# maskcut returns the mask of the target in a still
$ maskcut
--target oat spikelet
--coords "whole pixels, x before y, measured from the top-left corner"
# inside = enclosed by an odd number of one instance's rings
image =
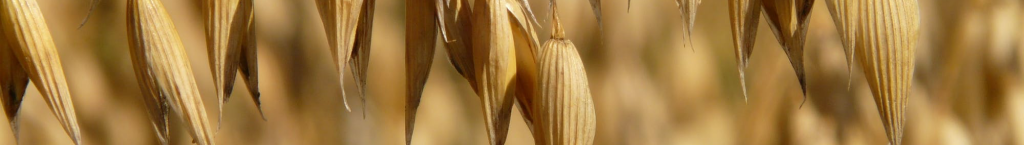
[[[754,43],[755,43],[757,28],[760,18],[761,4],[761,0],[728,0],[732,34],[737,63],[737,67],[739,71],[739,76],[745,102],[747,101],[748,95],[746,90],[745,73],[745,69],[748,65],[748,61],[752,53]]]
[[[511,0],[507,3],[509,9],[509,13],[511,20],[512,32],[515,44],[517,70],[515,79],[516,89],[515,91],[516,103],[519,107],[523,117],[527,125],[532,132],[533,126],[532,106],[533,102],[532,97],[536,93],[537,75],[537,63],[536,57],[540,48],[536,33],[536,28],[532,24],[536,23],[533,13],[523,7],[529,7],[524,2],[526,0]]]
[[[515,85],[513,81],[517,70],[513,36],[505,0],[483,0],[475,3],[472,34],[474,38],[473,47],[473,55],[478,87],[477,95],[481,98],[487,130],[489,134],[490,144],[495,145],[504,144],[508,130],[511,108],[514,102],[513,97]]]
[[[696,18],[697,9],[702,1],[700,0],[675,0],[681,14],[681,17],[684,24],[683,31],[684,47],[688,47],[692,49],[692,43],[691,38],[692,29],[694,22]]]
[[[19,122],[17,118],[19,113],[21,103],[23,99],[25,91],[27,87],[29,79],[24,69],[14,55],[13,49],[10,48],[2,29],[0,29],[0,101],[2,101],[3,108],[6,114],[16,140],[19,138],[18,124]]]
[[[914,0],[863,0],[851,4],[858,8],[858,20],[855,24],[857,28],[855,32],[855,46],[857,58],[860,63],[877,106],[888,138],[891,144],[900,145],[902,140],[906,108],[914,71],[914,57],[916,44],[919,37],[920,22],[918,2]]]
[[[843,47],[846,54],[849,75],[848,82],[848,87],[850,87],[852,80],[852,71],[854,66],[853,63],[855,54],[852,50],[856,47],[854,42],[856,38],[855,34],[857,27],[855,26],[858,12],[857,4],[852,4],[858,1],[834,0],[826,0],[826,5],[829,10],[838,32],[839,32]]]
[[[183,45],[172,22],[170,17],[159,0],[128,0],[127,22],[130,48],[134,68],[148,108],[162,143],[166,144],[167,137],[166,114],[171,111],[180,116],[189,128],[195,143],[202,145],[214,145],[214,139],[204,106],[200,95]]]
[[[456,71],[462,75],[467,80],[475,92],[477,90],[477,86],[473,62],[473,53],[471,47],[473,41],[471,35],[473,25],[470,19],[472,13],[469,8],[461,6],[463,4],[468,4],[468,0],[449,0],[456,5],[446,4],[440,0],[436,1],[437,8],[439,29],[441,32],[450,63],[455,67]]]
[[[792,65],[797,76],[798,82],[800,83],[802,92],[805,95],[801,107],[806,100],[806,82],[803,61],[803,53],[807,27],[809,22],[810,11],[815,0],[763,0],[763,10],[770,27],[787,55]]]
[[[352,67],[350,68],[355,80],[357,89],[360,95],[360,101],[362,105],[362,115],[364,119],[366,116],[366,101],[367,93],[366,89],[367,77],[367,72],[369,64],[372,33],[372,27],[375,5],[375,0],[366,0],[364,3],[361,14],[359,18],[359,25],[357,29],[356,39],[351,56],[352,58],[349,62]]]
[[[344,68],[351,57],[352,49],[354,45],[356,32],[361,9],[363,5],[363,0],[316,0],[316,4],[326,32],[331,52],[334,59],[337,71],[339,75],[339,83],[344,84],[343,78]],[[350,112],[351,110],[348,104],[344,89],[342,89],[342,95],[345,109]]]
[[[75,144],[81,144],[81,136],[78,123],[58,53],[38,3],[34,0],[5,0],[0,2],[0,22],[10,50],[17,59],[16,60],[22,67],[25,73],[34,83],[36,88],[40,91],[43,98],[66,132]],[[12,91],[17,91],[18,85],[11,86]],[[17,83],[21,78],[12,78]],[[21,73],[16,70],[11,70],[17,73]]]
[[[261,94],[259,90],[258,68],[256,39],[254,14],[253,7],[254,5],[253,0],[242,0],[239,11],[236,15],[242,15],[235,18],[240,19],[247,14],[246,23],[235,23],[238,25],[244,24],[245,32],[236,32],[239,34],[243,34],[239,40],[243,42],[240,43],[240,49],[239,70],[242,74],[243,79],[247,86],[250,94],[263,120],[267,120],[262,108],[262,104],[260,98]]]
[[[428,0],[414,0],[406,2],[406,50],[405,55],[407,87],[406,106],[406,143],[411,144],[413,130],[414,128],[416,115],[423,89],[429,74],[434,54],[437,28],[436,1]]]
[[[536,144],[541,145],[588,145],[593,144],[596,128],[596,113],[588,84],[587,77],[582,61],[575,47],[571,41],[564,38],[565,34],[557,14],[557,6],[552,6],[553,19],[551,39],[544,44],[539,57],[539,72],[540,76],[538,91],[534,97],[535,103],[533,107],[536,111],[534,123]]]
[[[204,0],[203,4],[207,45],[208,55],[217,93],[218,103],[218,120],[222,119],[223,104],[227,101],[232,91],[239,63],[240,47],[236,44],[229,44],[241,42],[237,40],[231,40],[232,38],[237,39],[241,37],[231,35],[240,35],[232,32],[233,27],[237,26],[232,23],[236,16],[237,9],[239,6],[239,0]]]

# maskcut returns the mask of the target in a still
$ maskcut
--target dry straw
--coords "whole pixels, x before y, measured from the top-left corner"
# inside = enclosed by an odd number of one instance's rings
[[[64,74],[57,50],[38,4],[35,0],[5,0],[0,2],[0,24],[6,43],[1,43],[0,51],[4,58],[18,58],[1,60],[5,67],[1,71],[0,79],[3,90],[5,101],[4,107],[8,113],[12,128],[17,135],[17,124],[16,115],[25,87],[27,79],[32,80],[44,98],[43,98],[66,132],[75,144],[81,144],[81,136],[76,115],[74,111]]]
[[[693,24],[696,19],[697,8],[698,8],[702,0],[675,0],[681,15],[682,20],[684,23],[683,31],[684,47],[689,47],[693,50],[692,45],[691,36]]]
[[[159,0],[129,0],[128,4],[127,19],[131,56],[139,84],[143,91],[144,99],[155,128],[162,144],[166,144],[169,136],[167,125],[168,121],[166,115],[172,111],[180,116],[189,128],[195,143],[202,145],[214,144],[214,136],[211,131],[204,106],[200,95],[183,45],[172,22],[170,17]]]
[[[406,143],[411,144],[412,135],[415,123],[415,118],[420,101],[421,95],[431,68],[435,46],[437,28],[436,1],[428,0],[416,0],[414,1],[407,1],[406,8],[406,49],[405,56],[407,85],[406,106]]]
[[[349,62],[352,67],[350,68],[355,80],[357,89],[360,95],[360,101],[363,107],[362,112],[363,118],[366,117],[365,103],[367,95],[366,87],[367,79],[367,72],[369,64],[372,33],[372,26],[376,0],[366,0],[363,5],[359,19],[359,25],[357,28],[356,40],[353,47],[353,51],[351,55],[352,58]]]
[[[749,63],[747,63],[752,53],[757,31],[757,26],[760,20],[761,4],[761,0],[729,0],[729,10],[732,34],[739,73],[740,82],[745,100],[746,101],[748,97],[746,89],[745,76],[745,69]]]
[[[557,15],[557,6],[552,1],[552,36],[543,46],[539,55],[538,66],[539,82],[537,88],[537,92],[533,97],[534,120],[533,124],[535,141],[540,145],[586,145],[593,144],[596,128],[596,114],[587,79],[586,73],[581,59],[575,47],[571,41],[565,38],[564,30]]]
[[[506,0],[485,0],[475,3],[475,10],[472,17],[473,55],[478,90],[476,94],[480,97],[489,138],[492,145],[503,144],[507,133],[513,99],[514,86],[513,81],[516,70],[516,61],[514,43],[508,12],[506,8],[507,4]]]
[[[253,21],[253,0],[211,0],[204,2],[204,7],[206,34],[211,69],[214,75],[214,80],[217,92],[219,118],[223,118],[223,104],[228,101],[233,89],[236,74],[241,70],[245,81],[250,90],[251,95],[262,115],[262,111],[259,100],[258,81],[255,54],[256,56],[255,36],[249,36],[255,34],[252,21]]]
[[[525,122],[532,131],[533,129],[532,123],[533,119],[533,105],[534,101],[532,97],[536,92],[537,81],[538,77],[537,64],[537,56],[541,47],[536,33],[536,26],[531,24],[536,24],[535,17],[529,10],[525,0],[513,0],[509,1],[509,14],[514,18],[511,22],[513,37],[515,41],[516,59],[516,63],[517,67],[515,83],[516,87],[515,96]]]

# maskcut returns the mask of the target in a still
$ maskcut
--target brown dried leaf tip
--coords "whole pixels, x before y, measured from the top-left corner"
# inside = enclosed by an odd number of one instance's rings
[[[214,145],[214,135],[211,130],[203,102],[196,84],[193,73],[182,43],[170,17],[159,0],[129,0],[128,4],[127,21],[131,57],[139,84],[142,89],[144,99],[158,136],[162,144],[166,144],[169,136],[167,125],[167,113],[173,112],[181,117],[186,124],[196,144],[205,145]]]
[[[206,33],[211,70],[214,75],[214,80],[217,92],[218,100],[218,109],[219,121],[223,116],[223,104],[227,102],[232,92],[236,74],[241,72],[256,106],[264,120],[266,119],[260,106],[258,84],[256,57],[256,51],[254,25],[253,0],[208,0],[203,3]]]
[[[533,125],[535,129],[534,136],[538,145],[588,145],[593,144],[596,128],[596,114],[588,83],[587,75],[579,55],[573,43],[565,38],[564,30],[557,15],[557,6],[553,3],[552,12],[552,37],[544,44],[539,57],[539,83],[537,87],[538,92],[533,96],[535,101],[532,107],[535,111]]]
[[[406,1],[406,49],[405,56],[407,85],[406,106],[406,143],[411,144],[413,130],[414,128],[416,115],[423,89],[430,71],[434,53],[438,20],[436,6],[437,1],[429,0],[415,0],[411,1]]]
[[[76,144],[81,144],[81,135],[76,115],[57,50],[38,4],[35,0],[5,0],[0,2],[0,30],[2,37],[0,41],[0,78],[0,90],[4,101],[3,105],[15,134],[17,136],[17,114],[28,80],[32,80],[45,101],[71,139]]]
[[[344,84],[343,78],[344,68],[351,58],[354,46],[357,29],[359,24],[358,20],[360,16],[364,1],[362,0],[316,0],[316,4],[326,32],[330,48],[339,77],[339,83]],[[344,89],[342,89],[342,95],[345,109],[350,112],[351,110],[348,104]]]

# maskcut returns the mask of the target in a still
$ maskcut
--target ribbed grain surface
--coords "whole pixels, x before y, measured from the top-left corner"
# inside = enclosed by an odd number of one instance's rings
[[[481,98],[484,116],[489,138],[492,145],[497,145],[504,144],[507,133],[511,110],[514,100],[513,94],[515,85],[512,83],[516,72],[516,63],[514,44],[510,22],[506,5],[506,0],[486,0],[476,2],[472,19],[473,24],[472,34],[474,38],[473,46],[474,68],[476,69],[478,89],[477,94]]]
[[[811,9],[815,0],[763,0],[763,10],[769,25],[790,61],[799,82],[806,102],[806,94],[807,90],[803,56],[804,54],[804,43],[806,39],[806,34],[809,22]]]
[[[72,102],[57,49],[38,4],[35,0],[5,0],[0,2],[0,21],[2,21],[3,30],[10,48],[35,86],[39,90],[50,109],[54,114],[66,132],[75,144],[81,144],[81,135],[75,111]]]
[[[760,20],[761,4],[761,0],[729,0],[729,12],[731,28],[736,60],[739,73],[740,82],[743,92],[744,98],[746,102],[748,96],[746,88],[745,75],[745,69],[748,65],[748,61],[752,53],[755,41],[758,24]]]
[[[860,62],[880,115],[888,138],[891,144],[900,145],[902,141],[906,107],[912,81],[914,68],[914,56],[920,29],[919,7],[916,0],[864,0],[854,4],[861,8],[856,31],[856,48],[857,58]]]
[[[688,47],[692,49],[692,45],[691,36],[693,25],[696,18],[697,9],[702,1],[700,0],[675,0],[676,3],[680,12],[681,16],[684,26],[682,30],[683,33],[684,47]]]
[[[208,122],[207,115],[192,72],[184,47],[168,14],[159,0],[128,0],[127,21],[130,51],[135,71],[148,107],[156,128],[161,137],[161,142],[165,144],[168,136],[166,114],[170,110],[179,115],[188,128],[196,144],[205,145],[214,145],[214,135]]]
[[[354,44],[357,27],[363,0],[316,0],[316,4],[324,26],[334,61],[339,77],[339,83],[344,84],[343,77],[345,66],[349,61]],[[351,111],[343,87],[342,89],[342,97],[346,111]]]
[[[596,114],[588,83],[587,77],[581,58],[572,42],[564,38],[564,33],[555,11],[553,23],[552,37],[544,45],[539,56],[539,84],[537,93],[534,97],[536,102],[533,107],[536,111],[534,124],[535,130],[535,140],[537,145],[588,145],[593,144],[596,131]]]
[[[406,1],[406,31],[405,58],[407,86],[405,117],[406,117],[406,143],[411,144],[413,130],[415,123],[416,115],[423,89],[429,74],[434,54],[437,28],[436,1],[428,0],[417,0],[413,1]]]

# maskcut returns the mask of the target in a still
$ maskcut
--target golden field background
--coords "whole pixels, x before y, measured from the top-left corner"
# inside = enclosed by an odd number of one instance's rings
[[[682,22],[673,0],[634,0],[627,11],[627,0],[603,0],[604,28],[601,34],[588,2],[581,0],[558,0],[561,17],[569,39],[575,43],[587,69],[598,117],[597,145],[770,145],[774,144],[837,145],[886,144],[885,134],[861,70],[853,70],[851,84],[841,43],[824,2],[819,0],[813,10],[805,52],[808,86],[808,101],[801,108],[802,95],[792,68],[763,18],[747,76],[750,100],[745,103],[740,89],[725,0],[705,0],[699,8],[693,35],[694,48],[683,48]],[[404,4],[405,0],[378,0],[374,26],[365,119],[349,71],[344,78],[354,111],[347,112],[343,109],[339,80],[331,59],[322,25],[312,0],[256,0],[256,14],[262,99],[267,121],[262,121],[243,84],[237,85],[230,101],[225,104],[223,123],[216,136],[219,144],[274,145],[367,144],[395,145],[404,144]],[[1024,0],[921,0],[922,30],[916,57],[917,65],[910,100],[904,145],[987,145],[1024,144],[1024,60]],[[125,22],[125,0],[100,0],[87,25],[77,29],[90,7],[90,0],[38,0],[59,50],[86,144],[141,145],[158,143],[147,118],[130,60]],[[443,47],[438,43],[436,56],[419,111],[413,145],[487,144],[480,102],[465,80],[449,64]],[[199,0],[162,0],[172,17],[185,45],[211,120],[216,118],[216,98],[207,55]],[[72,144],[45,105],[34,86],[30,85],[21,110],[21,145]],[[513,117],[507,145],[528,145],[534,142],[516,108]],[[550,27],[548,0],[528,0],[541,24],[540,38],[546,41]],[[180,122],[172,122],[172,144],[190,144],[190,139]],[[8,126],[0,124],[0,144],[16,144]]]

